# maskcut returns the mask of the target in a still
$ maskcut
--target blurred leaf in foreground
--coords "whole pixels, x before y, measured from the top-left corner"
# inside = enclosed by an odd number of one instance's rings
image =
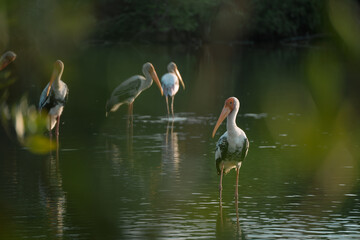
[[[46,130],[47,116],[39,113],[34,105],[29,105],[26,98],[24,96],[20,101],[20,103],[12,107],[12,114],[11,114],[14,125],[15,130],[19,143],[24,146],[30,151],[34,153],[41,154],[46,153],[55,149],[56,145],[53,143],[46,137],[42,134],[47,131]],[[7,106],[3,108],[6,113]]]

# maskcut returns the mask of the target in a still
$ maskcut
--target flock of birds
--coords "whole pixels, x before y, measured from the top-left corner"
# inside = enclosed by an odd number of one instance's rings
[[[236,117],[240,107],[240,101],[235,97],[229,97],[226,101],[212,133],[213,139],[217,130],[223,121],[227,118],[227,130],[219,139],[216,145],[215,157],[217,172],[220,177],[219,191],[220,207],[222,203],[222,181],[224,173],[227,174],[232,169],[236,168],[236,184],[235,193],[236,207],[238,202],[238,185],[239,171],[243,161],[247,155],[249,146],[249,142],[244,131],[236,125]],[[169,103],[167,98],[171,97],[171,113],[174,118],[174,98],[179,89],[180,83],[185,90],[185,85],[175,63],[171,62],[167,65],[168,73],[163,75],[160,82],[154,67],[151,63],[148,62],[143,65],[142,70],[144,76],[138,75],[133,76],[123,82],[115,88],[106,104],[106,117],[109,112],[115,112],[122,104],[128,104],[128,113],[132,116],[134,100],[139,96],[141,92],[149,88],[154,81],[158,87],[162,95],[165,95],[168,115],[170,117]],[[49,82],[43,90],[40,97],[39,106],[39,110],[43,110],[47,112],[49,121],[47,126],[51,134],[52,129],[56,126],[56,136],[59,137],[59,128],[60,118],[69,94],[69,90],[66,84],[61,79],[64,69],[64,64],[61,60],[57,60],[54,65],[54,68]],[[0,71],[17,58],[15,53],[8,51],[0,57]]]

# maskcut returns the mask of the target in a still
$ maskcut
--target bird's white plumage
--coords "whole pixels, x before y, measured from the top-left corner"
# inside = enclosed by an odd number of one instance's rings
[[[219,159],[223,160],[222,161],[224,165],[224,170],[226,174],[232,169],[237,167],[240,168],[242,163],[243,162],[238,160],[241,159],[242,154],[244,154],[243,151],[246,151],[245,156],[248,150],[243,148],[247,146],[244,144],[247,140],[246,133],[241,129],[239,127],[236,131],[229,136],[227,131],[220,137],[216,145],[215,156],[215,160]],[[223,157],[226,159],[221,159]]]
[[[178,72],[177,66],[174,62],[170,62],[167,67],[168,71],[168,73],[164,74],[161,79],[161,86],[163,90],[165,97],[168,115],[170,115],[169,105],[168,101],[168,97],[171,97],[172,100],[171,105],[171,111],[173,118],[174,116],[174,100],[175,96],[179,89],[179,84],[181,83],[183,87],[183,89],[185,89],[185,85],[183,81],[179,71]]]
[[[175,73],[167,73],[163,75],[161,79],[162,86],[164,93],[165,96],[169,96],[171,97],[175,95],[178,92],[179,88],[179,80]]]

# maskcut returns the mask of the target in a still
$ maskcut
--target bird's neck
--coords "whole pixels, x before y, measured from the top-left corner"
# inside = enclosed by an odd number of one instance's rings
[[[55,78],[52,84],[52,87],[56,89],[59,89],[60,87],[60,83],[62,74],[62,70],[61,72],[56,74],[55,72]]]
[[[235,133],[237,128],[238,128],[236,124],[236,118],[239,108],[237,107],[228,115],[227,120],[227,128],[228,134],[230,134]]]
[[[149,73],[146,71],[144,71],[145,79],[146,79],[145,83],[144,88],[147,88],[151,86],[153,82],[153,80],[150,74],[151,73]]]
[[[60,77],[58,77],[53,81],[52,86],[53,87],[57,89],[60,88]]]

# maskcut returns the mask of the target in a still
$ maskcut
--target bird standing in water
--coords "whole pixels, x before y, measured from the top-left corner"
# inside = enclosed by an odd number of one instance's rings
[[[142,69],[144,76],[138,75],[133,76],[123,82],[118,86],[114,89],[109,100],[107,101],[106,106],[106,117],[109,112],[113,112],[117,110],[122,104],[129,104],[128,113],[131,117],[133,113],[133,103],[136,98],[143,91],[151,86],[154,80],[158,86],[162,95],[163,95],[163,91],[161,87],[159,79],[153,66],[151,63],[148,62],[143,65]]]
[[[174,102],[174,98],[179,89],[179,82],[181,83],[184,90],[185,90],[185,85],[179,72],[177,66],[174,62],[170,62],[167,67],[168,71],[168,73],[164,74],[161,79],[162,87],[166,100],[166,101],[168,116],[170,116],[169,106],[168,101],[168,97],[172,98],[171,109],[172,115],[174,119],[174,111],[173,106]]]
[[[236,207],[238,202],[238,185],[239,171],[243,161],[247,155],[249,146],[249,142],[246,136],[245,132],[236,125],[236,117],[240,107],[240,101],[235,97],[231,97],[226,100],[221,113],[212,133],[213,138],[218,128],[225,118],[227,118],[227,130],[219,139],[216,145],[215,158],[217,171],[220,176],[219,192],[220,202],[221,207],[222,195],[222,184],[223,172],[228,173],[231,169],[236,168],[237,173],[236,176],[236,187],[235,191]]]
[[[58,139],[59,132],[60,117],[63,111],[64,106],[68,98],[69,90],[67,86],[61,79],[62,73],[63,75],[64,65],[61,60],[57,60],[54,65],[53,72],[50,81],[43,90],[40,97],[39,106],[39,110],[46,110],[48,114],[49,120],[48,130],[49,130],[51,136],[51,130],[56,126],[56,136]]]

